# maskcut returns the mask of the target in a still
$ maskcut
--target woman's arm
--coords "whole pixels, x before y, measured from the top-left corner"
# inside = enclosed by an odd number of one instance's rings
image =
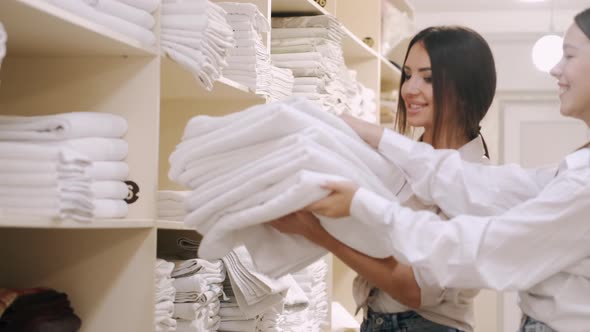
[[[401,303],[412,308],[418,308],[421,304],[421,291],[416,281],[412,268],[397,262],[393,257],[382,259],[373,258],[363,254],[347,246],[329,234],[321,225],[317,217],[308,212],[298,212],[270,222],[276,229],[284,233],[301,235],[331,252],[348,266],[371,283]]]
[[[348,115],[342,115],[341,119],[345,122],[365,141],[401,170],[416,196],[426,204],[439,206],[446,215],[451,217],[463,214],[469,214],[482,216],[499,214],[537,195],[554,176],[556,171],[555,167],[540,169],[524,169],[517,165],[491,166],[464,162],[457,150],[436,150],[429,144],[414,141],[402,135]]]
[[[568,171],[549,184],[537,197],[521,204],[501,215],[489,217],[462,215],[444,222],[435,214],[425,211],[414,211],[347,182],[326,184],[325,188],[334,191],[331,195],[309,206],[310,210],[333,217],[351,215],[361,222],[371,223],[372,227],[382,227],[384,233],[390,233],[393,255],[401,262],[418,268],[429,278],[425,284],[451,288],[489,288],[499,290],[524,290],[570,267],[590,255],[590,224],[587,220],[590,213],[590,169],[586,168]]]

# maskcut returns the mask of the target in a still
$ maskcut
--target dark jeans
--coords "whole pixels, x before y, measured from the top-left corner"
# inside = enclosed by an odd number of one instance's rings
[[[414,311],[410,311],[399,313],[378,313],[369,309],[368,315],[363,321],[360,331],[363,332],[461,332],[457,329],[435,323],[425,319]]]
[[[557,332],[545,324],[532,318],[525,315],[522,320],[520,328],[517,332]]]

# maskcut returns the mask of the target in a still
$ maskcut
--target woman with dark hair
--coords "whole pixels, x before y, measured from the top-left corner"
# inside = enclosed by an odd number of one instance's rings
[[[447,287],[486,288],[501,290],[519,290],[519,305],[524,313],[520,332],[590,331],[590,182],[590,142],[566,156],[559,167],[550,172],[522,168],[516,165],[486,166],[461,161],[456,150],[435,150],[429,145],[409,140],[403,136],[348,118],[349,124],[367,141],[402,169],[415,194],[425,202],[435,204],[453,218],[444,222],[437,215],[422,211],[413,211],[396,202],[389,201],[350,182],[326,183],[325,188],[333,191],[329,196],[309,206],[307,210],[330,217],[353,216],[383,225],[383,231],[390,234],[394,257],[423,271],[428,283]],[[550,72],[558,79],[561,114],[581,120],[590,126],[590,8],[579,13],[565,34],[562,59]],[[304,218],[299,226],[314,230],[319,243],[328,241],[313,218]],[[279,221],[273,222],[279,227],[293,231],[293,217],[286,217],[284,224]],[[330,242],[325,242],[327,247],[337,247]]]
[[[457,149],[464,159],[476,163],[488,161],[487,151],[479,130],[479,123],[485,115],[493,100],[496,84],[496,76],[493,55],[486,41],[473,30],[456,26],[430,27],[418,33],[411,41],[404,61],[396,126],[402,132],[407,133],[410,127],[421,127],[425,130],[420,140],[437,148]],[[421,271],[399,263],[393,258],[382,260],[363,255],[331,237],[327,240],[324,236],[329,236],[322,227],[290,229],[289,224],[273,222],[280,231],[297,233],[328,249],[359,274],[353,284],[353,295],[358,305],[364,309],[365,315],[361,330],[365,332],[394,331],[474,331],[473,299],[479,290],[446,288],[424,282],[429,279]],[[441,218],[447,218],[436,205],[425,204],[416,198],[407,182],[396,196],[406,205],[417,210],[426,210],[439,213]],[[311,213],[298,213],[285,218],[307,220],[317,220]],[[337,243],[337,247],[330,247],[327,243]]]

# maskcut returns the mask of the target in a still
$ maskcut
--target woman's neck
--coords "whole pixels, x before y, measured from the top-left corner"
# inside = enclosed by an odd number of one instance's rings
[[[465,135],[451,135],[450,137],[444,134],[440,135],[437,142],[437,146],[434,146],[434,133],[431,128],[425,128],[422,138],[422,141],[431,145],[432,145],[437,149],[458,149],[466,144],[471,140]]]

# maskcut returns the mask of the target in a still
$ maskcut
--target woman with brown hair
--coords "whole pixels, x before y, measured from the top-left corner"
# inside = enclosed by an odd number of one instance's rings
[[[457,149],[465,160],[478,163],[488,161],[486,146],[479,132],[479,124],[493,101],[496,84],[496,75],[494,61],[490,48],[483,38],[473,30],[456,26],[441,26],[428,28],[418,33],[411,41],[405,58],[401,80],[400,99],[396,120],[396,126],[400,132],[407,133],[411,127],[421,127],[425,130],[420,140],[435,148]],[[468,289],[445,288],[426,283],[427,277],[419,270],[397,262],[393,258],[380,260],[361,254],[331,237],[326,240],[323,228],[298,228],[290,229],[289,224],[273,222],[280,231],[298,233],[331,251],[359,274],[353,285],[353,294],[358,305],[365,309],[365,318],[361,328],[362,332],[395,331],[405,332],[418,331],[474,331],[473,300],[478,290]],[[416,210],[427,210],[439,214],[441,218],[447,218],[436,205],[427,204],[416,198],[407,182],[396,195],[406,206]],[[315,215],[299,213],[286,218],[316,220]],[[331,248],[328,243],[338,244]],[[393,167],[391,171],[399,171]]]

